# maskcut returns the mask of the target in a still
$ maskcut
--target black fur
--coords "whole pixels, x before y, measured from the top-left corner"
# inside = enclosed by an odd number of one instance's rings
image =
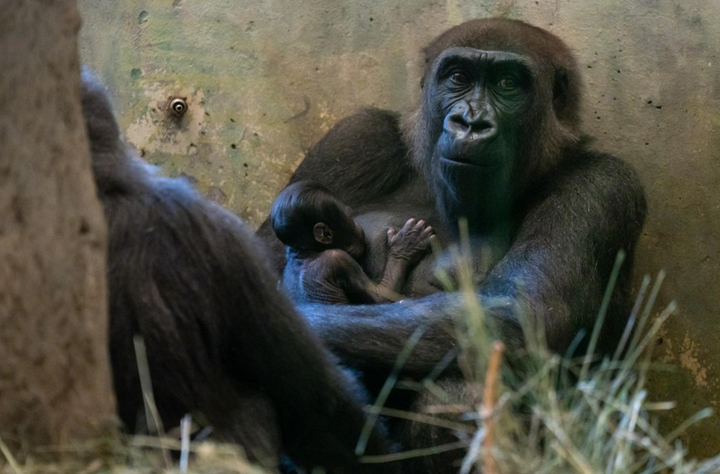
[[[360,239],[363,235],[355,235],[359,232],[351,216],[351,209],[323,185],[310,181],[301,181],[287,187],[277,198],[273,206],[270,217],[275,235],[287,246],[297,251],[308,250],[323,250],[327,248],[341,248],[345,243]],[[333,234],[331,244],[325,245],[319,243],[313,235],[313,228],[318,223],[324,223],[332,230]]]
[[[278,292],[261,250],[239,218],[200,196],[184,180],[161,177],[123,145],[106,93],[88,70],[83,72],[83,106],[92,152],[94,175],[109,227],[108,273],[110,321],[110,351],[119,415],[128,429],[134,429],[143,404],[133,345],[134,334],[144,337],[157,407],[166,429],[176,425],[186,412],[202,413],[223,438],[242,444],[252,460],[276,463],[281,451],[289,454],[295,462],[305,467],[324,466],[333,472],[360,472],[393,471],[390,465],[370,466],[358,462],[354,450],[364,422],[362,390],[347,372],[341,371],[288,299]],[[380,454],[388,452],[388,445],[378,429],[371,436],[369,453]]]
[[[438,186],[436,143],[442,130],[443,112],[436,107],[442,93],[437,91],[436,61],[450,48],[462,47],[464,51],[504,51],[520,55],[532,64],[531,104],[514,125],[521,128],[517,139],[507,142],[517,150],[511,158],[513,182],[504,196],[509,199],[507,244],[484,275],[478,292],[498,335],[516,350],[523,345],[520,317],[542,328],[552,351],[564,351],[579,331],[592,329],[618,250],[628,253],[607,316],[607,322],[600,349],[607,350],[616,344],[629,311],[628,296],[634,249],[647,213],[644,192],[635,172],[620,159],[591,150],[580,132],[581,83],[578,68],[567,46],[552,34],[521,22],[501,19],[471,20],[446,32],[425,49],[427,66],[423,81],[423,96],[415,111],[401,121],[396,113],[370,109],[342,121],[313,148],[290,181],[313,178],[329,187],[352,206],[370,241],[386,225],[435,210],[436,216],[427,218],[448,245],[457,240],[442,192],[456,192],[482,207],[490,199],[469,195],[467,191],[485,192],[484,186],[472,187],[466,176],[448,177]],[[451,328],[454,315],[463,304],[460,295],[440,292],[431,296],[383,305],[345,306],[305,305],[301,309],[325,343],[346,362],[362,370],[367,377],[387,373],[409,337],[418,327],[428,326],[403,369],[405,374],[423,377],[455,346]],[[266,221],[259,233],[272,247],[278,267],[282,269],[282,252],[277,251]],[[371,245],[369,267],[382,268],[382,254]],[[471,238],[485,239],[480,222],[470,222]],[[414,272],[426,279],[433,263],[420,264]],[[415,278],[410,289],[416,295],[427,294]],[[418,438],[404,439],[409,447],[417,447]],[[430,463],[417,470],[438,473]],[[446,183],[460,182],[464,189],[453,188]]]

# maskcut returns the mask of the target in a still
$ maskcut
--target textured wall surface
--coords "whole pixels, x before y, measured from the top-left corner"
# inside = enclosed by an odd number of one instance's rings
[[[718,280],[720,261],[720,162],[720,3],[715,0],[544,0],[539,1],[325,0],[80,0],[85,23],[82,35],[82,57],[103,77],[112,92],[126,137],[148,160],[161,166],[169,175],[188,175],[203,192],[257,226],[265,217],[272,200],[302,158],[304,151],[339,119],[360,107],[371,105],[404,111],[419,94],[420,48],[441,31],[466,19],[496,15],[522,19],[555,32],[575,48],[587,86],[584,116],[586,130],[597,138],[597,147],[626,158],[638,169],[648,192],[651,214],[638,256],[638,276],[665,268],[668,273],[659,307],[676,298],[681,310],[666,326],[656,348],[657,360],[669,363],[674,371],[653,376],[654,398],[678,400],[679,407],[664,418],[670,426],[707,406],[720,410],[720,342],[720,286]],[[713,416],[689,431],[685,437],[695,455],[709,455],[720,451],[720,417]],[[163,107],[172,94],[188,98],[190,112],[179,122],[167,118]]]

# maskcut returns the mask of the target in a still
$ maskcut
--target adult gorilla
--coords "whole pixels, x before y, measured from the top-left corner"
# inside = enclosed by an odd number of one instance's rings
[[[544,30],[517,21],[502,19],[471,20],[442,34],[425,49],[426,68],[422,80],[423,96],[415,111],[402,120],[396,113],[369,109],[340,122],[309,153],[290,181],[314,179],[329,187],[354,209],[370,243],[366,266],[369,275],[377,278],[384,265],[386,228],[401,225],[409,216],[428,220],[444,244],[458,242],[457,219],[467,217],[474,250],[489,244],[494,257],[488,260],[478,250],[474,256],[481,298],[500,336],[513,345],[521,342],[520,313],[543,327],[550,347],[558,352],[567,348],[580,329],[591,329],[619,249],[628,253],[610,304],[602,347],[613,346],[626,317],[633,251],[645,218],[646,206],[643,191],[634,172],[619,159],[590,150],[580,128],[581,79],[570,49],[558,38]],[[461,300],[456,293],[440,293],[385,305],[343,306],[308,305],[300,308],[328,346],[346,362],[368,373],[386,373],[414,329],[429,321],[449,321]],[[452,332],[437,323],[427,330],[403,369],[409,374],[424,376],[454,345]],[[418,297],[439,291],[432,273],[434,264],[447,268],[449,259],[428,257],[416,268],[404,293]],[[283,266],[283,253],[266,222],[259,232],[275,250],[278,268]]]
[[[147,359],[158,415],[166,429],[175,427],[186,413],[201,414],[213,427],[218,437],[241,445],[249,459],[273,469],[283,451],[303,468],[323,467],[334,473],[396,472],[394,465],[363,465],[353,451],[366,420],[362,407],[367,402],[353,376],[337,367],[288,300],[278,292],[254,241],[239,218],[200,196],[184,180],[161,177],[124,145],[105,89],[88,69],[82,75],[82,105],[92,156],[93,173],[108,225],[108,281],[110,324],[110,355],[119,417],[129,432],[145,424],[145,403],[133,342],[134,336],[141,335],[147,346]],[[380,428],[372,432],[368,454],[386,454],[392,451]]]

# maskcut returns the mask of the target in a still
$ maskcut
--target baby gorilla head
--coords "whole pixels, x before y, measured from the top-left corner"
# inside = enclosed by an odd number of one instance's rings
[[[299,181],[284,189],[274,203],[270,218],[275,233],[280,241],[285,245],[296,251],[321,251],[333,248],[344,250],[355,259],[361,258],[365,251],[366,245],[364,231],[351,217],[351,209],[330,190],[318,183],[311,181]]]

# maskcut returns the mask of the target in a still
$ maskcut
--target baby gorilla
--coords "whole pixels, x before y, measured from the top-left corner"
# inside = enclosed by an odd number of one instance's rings
[[[367,276],[359,263],[364,256],[366,245],[364,230],[351,218],[351,209],[327,188],[313,181],[300,181],[287,187],[276,199],[271,214],[272,226],[278,238],[287,248],[287,264],[284,271],[283,281],[291,296],[297,303],[353,304],[380,303],[400,299],[400,292],[410,271],[424,256],[434,235],[431,227],[421,220],[410,219],[398,233],[393,229],[388,230],[388,257],[381,282],[377,285]]]

